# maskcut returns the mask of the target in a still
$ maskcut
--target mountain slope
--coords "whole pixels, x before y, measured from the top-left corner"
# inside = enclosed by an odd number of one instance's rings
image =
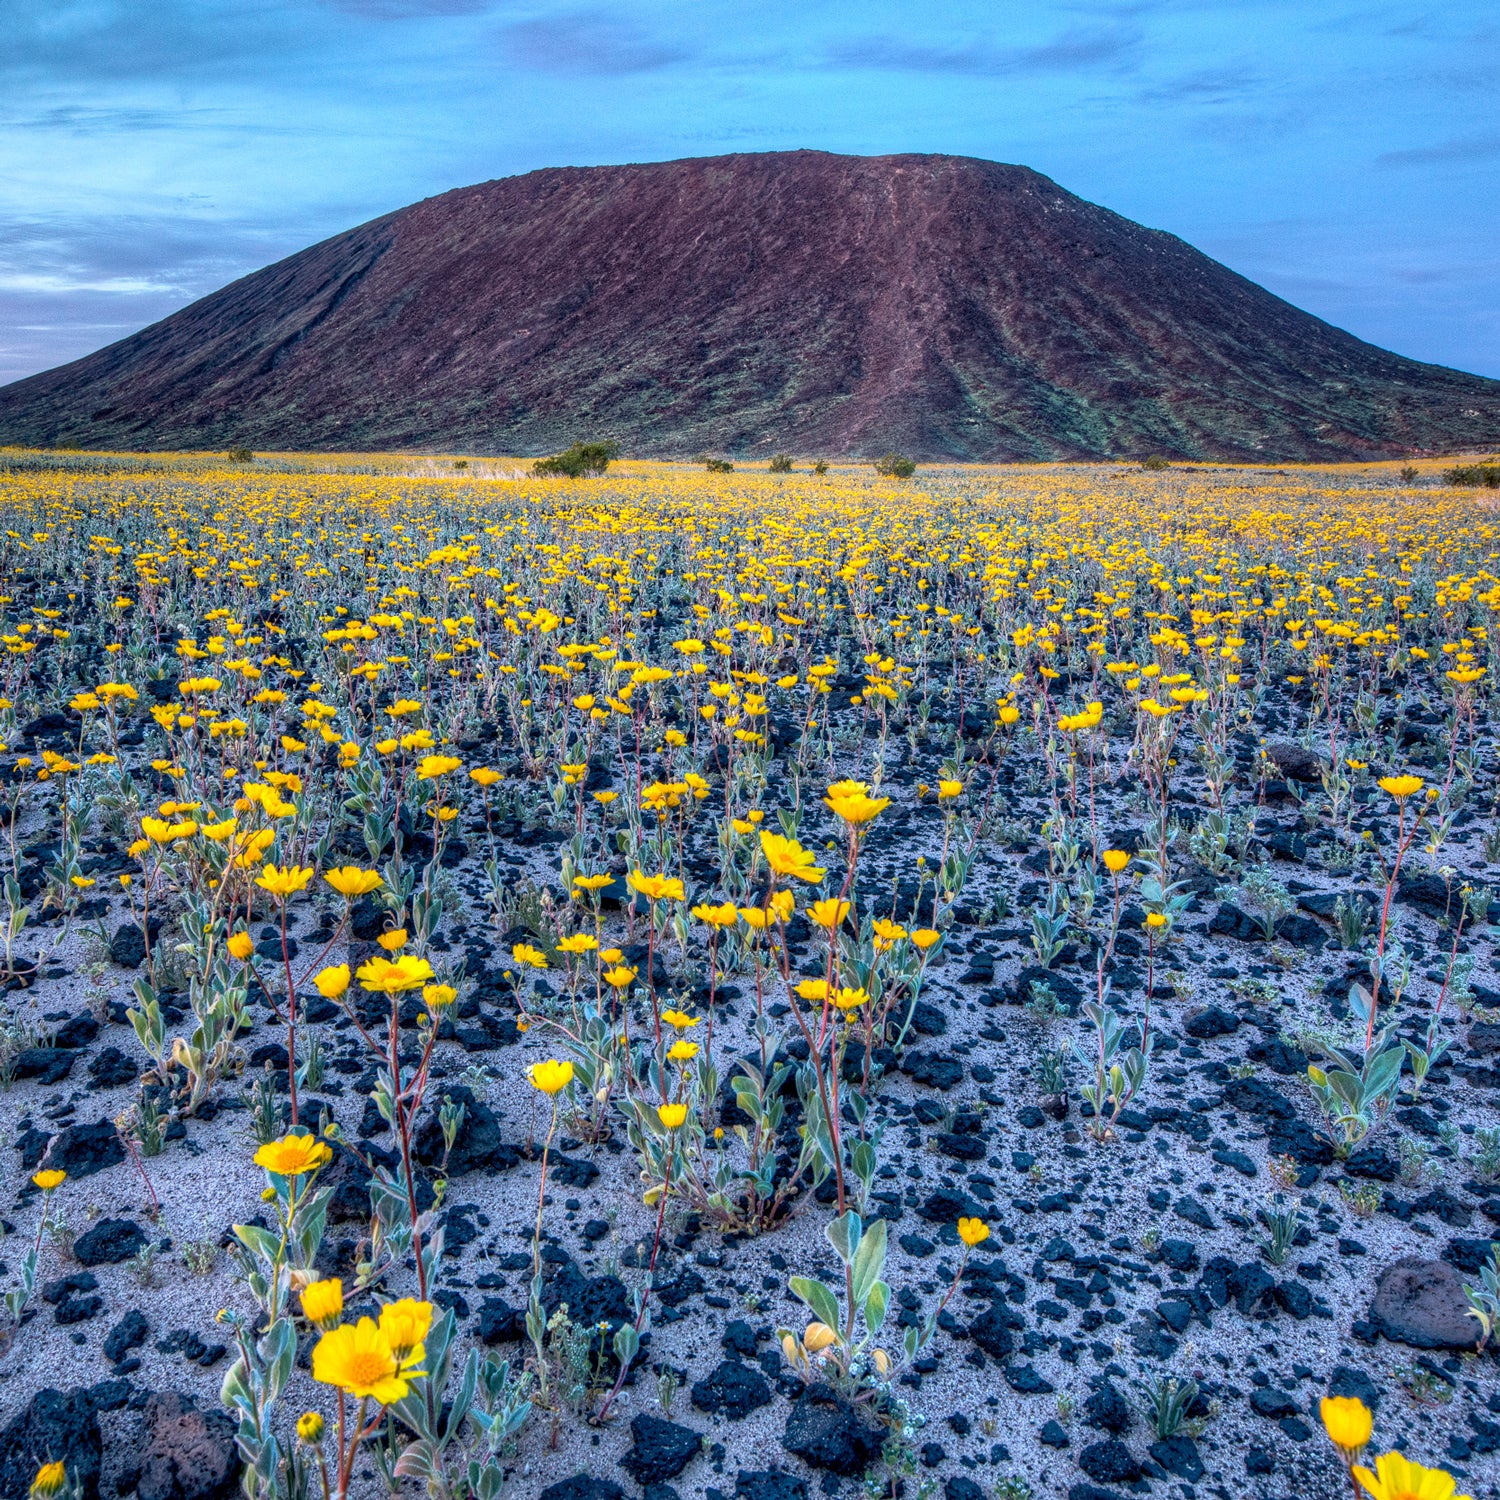
[[[865,457],[894,447],[923,458],[988,459],[1160,454],[1281,460],[1342,458],[1493,445],[1500,436],[1500,383],[1391,355],[1311,317],[1175,239],[1085,202],[1027,168],[947,156],[848,157],[802,151],[584,169],[549,169],[450,192],[367,223],[244,278],[131,337],[83,359],[0,389],[0,442],[111,447],[417,448],[519,453],[549,452],[579,437],[613,436],[632,454],[789,451]]]

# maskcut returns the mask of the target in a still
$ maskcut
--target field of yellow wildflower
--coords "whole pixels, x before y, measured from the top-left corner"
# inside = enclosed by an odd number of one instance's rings
[[[619,462],[594,480],[538,479],[521,462],[359,455],[116,455],[0,450],[0,1220],[0,1497],[329,1500],[399,1493],[449,1500],[791,1500],[818,1495],[996,1500],[1136,1494],[1439,1500],[1500,1495],[1500,997],[1489,881],[1500,856],[1495,724],[1500,522],[1492,492],[1447,487],[1438,465],[1287,469],[1073,466],[706,473],[700,466]]]

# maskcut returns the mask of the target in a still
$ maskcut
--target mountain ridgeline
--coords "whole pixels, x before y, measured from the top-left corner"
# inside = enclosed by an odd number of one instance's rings
[[[1086,202],[1028,168],[948,155],[853,157],[798,150],[613,167],[549,169],[448,192],[361,225],[239,280],[126,339],[77,361],[0,389],[0,443],[108,448],[409,449],[533,455],[561,450],[579,438],[611,439],[630,455],[685,456],[700,452],[872,457],[893,448],[928,461],[1167,456],[1240,460],[1335,460],[1481,448],[1500,442],[1500,382],[1413,361],[1371,346],[1285,302],[1176,239]]]

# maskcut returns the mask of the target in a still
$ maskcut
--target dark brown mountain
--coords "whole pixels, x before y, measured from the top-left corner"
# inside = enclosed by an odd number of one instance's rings
[[[801,151],[614,167],[545,170],[450,192],[367,223],[242,279],[116,345],[0,390],[0,442],[116,447],[410,448],[527,454],[555,450],[578,438],[616,437],[630,454],[794,453],[869,456],[895,447],[921,458],[987,459],[1160,454],[1251,459],[1331,459],[1492,446],[1500,437],[1500,382],[1396,357],[1302,312],[1174,238],[1087,203],[1027,168],[949,156],[851,157]]]

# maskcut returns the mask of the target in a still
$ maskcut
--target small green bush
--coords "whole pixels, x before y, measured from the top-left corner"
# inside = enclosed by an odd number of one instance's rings
[[[733,471],[733,464],[728,460],[720,458],[708,457],[705,461],[705,469],[711,473],[728,473]]]
[[[1486,463],[1455,467],[1446,471],[1444,475],[1445,480],[1449,485],[1468,487],[1500,488],[1500,464]]]
[[[226,456],[228,461],[232,463],[247,464],[253,462],[254,456],[249,448],[241,445],[233,447],[229,450]]]
[[[908,478],[914,474],[916,469],[915,461],[893,451],[887,453],[875,461],[874,466],[878,474],[885,477]]]
[[[532,473],[539,477],[567,477],[572,479],[602,476],[607,470],[611,461],[619,456],[619,445],[613,441],[584,443],[576,442],[564,452],[536,461],[533,465]]]
[[[1170,469],[1170,464],[1167,459],[1159,455],[1151,455],[1142,460],[1141,469],[1155,472]]]
[[[793,461],[790,455],[779,453],[772,456],[768,465],[769,472],[779,474],[793,472]]]

